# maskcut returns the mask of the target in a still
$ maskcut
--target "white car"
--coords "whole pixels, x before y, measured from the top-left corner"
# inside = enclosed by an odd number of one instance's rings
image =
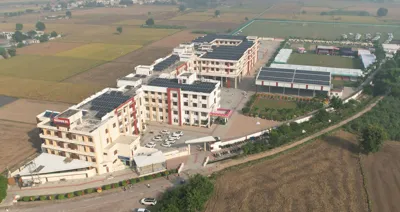
[[[140,203],[144,205],[154,205],[152,206],[156,205],[157,202],[155,198],[144,198],[140,200]]]
[[[175,139],[169,138],[167,139],[165,139],[164,142],[167,143],[174,144],[176,142]]]
[[[160,136],[155,136],[157,137],[153,137],[152,140],[153,141],[162,141],[162,137]]]
[[[180,136],[176,135],[172,135],[168,137],[168,139],[179,140],[180,138]]]
[[[153,148],[157,145],[153,142],[150,142],[145,145],[145,146],[149,148]]]
[[[169,131],[167,130],[163,130],[159,133],[164,134],[169,134]]]
[[[183,132],[181,131],[176,131],[178,132],[174,132],[173,135],[174,136],[183,136]]]
[[[143,208],[140,208],[136,209],[132,209],[132,212],[150,212],[150,210]]]
[[[161,146],[166,147],[171,147],[171,143],[165,142],[166,143],[162,143]]]

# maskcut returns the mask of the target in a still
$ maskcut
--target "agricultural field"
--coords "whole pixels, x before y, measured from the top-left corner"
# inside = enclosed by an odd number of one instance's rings
[[[329,67],[344,68],[348,68],[361,69],[362,67],[362,62],[357,58],[350,58],[338,56],[325,55],[309,54],[304,54],[292,53],[289,58],[288,62],[286,63],[291,64],[301,65],[320,66]]]
[[[110,44],[94,43],[90,43],[92,44],[87,44],[70,50],[59,53],[56,56],[70,57],[75,58],[79,58],[97,60],[111,61],[126,54],[135,50],[141,47],[142,46],[134,45],[120,45]]]
[[[290,211],[369,211],[363,185],[363,181],[358,160],[358,149],[354,135],[341,131],[332,134],[287,153],[271,159],[231,168],[218,175],[216,180],[214,194],[206,205],[206,212],[217,211],[267,211],[273,212]]]
[[[105,62],[97,60],[91,60],[75,58],[58,57],[52,56],[21,55],[10,59],[0,61],[0,67],[2,67],[0,71],[0,76],[4,76],[28,79],[36,80],[57,81],[61,81],[71,76],[87,70],[100,64]]]
[[[18,55],[26,55],[24,54],[33,55],[50,56],[55,54],[73,49],[81,46],[85,44],[81,43],[73,43],[53,42],[45,42],[47,43],[43,43],[32,45],[26,46],[17,50]]]
[[[249,25],[239,31],[239,34],[244,35],[253,35],[265,37],[290,37],[290,36],[306,38],[319,38],[331,40],[335,40],[340,38],[341,34],[348,33],[357,33],[364,34],[369,33],[373,34],[380,31],[384,35],[387,33],[393,33],[394,37],[400,37],[400,25],[381,25],[361,24],[339,23],[310,22],[296,21],[265,20],[258,20],[253,22]],[[385,38],[385,36],[381,37]]]

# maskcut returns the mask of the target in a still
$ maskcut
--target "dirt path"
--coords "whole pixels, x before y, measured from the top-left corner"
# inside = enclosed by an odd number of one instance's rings
[[[371,104],[364,109],[358,113],[349,118],[338,123],[319,132],[314,134],[295,142],[279,147],[269,151],[257,154],[252,155],[242,158],[233,160],[229,160],[218,163],[210,164],[207,169],[195,170],[188,170],[188,174],[200,173],[206,175],[222,170],[226,168],[234,166],[248,162],[260,159],[266,157],[281,153],[292,148],[297,146],[303,144],[308,141],[316,138],[326,133],[336,129],[361,116],[372,109],[383,97],[380,97],[377,101]]]

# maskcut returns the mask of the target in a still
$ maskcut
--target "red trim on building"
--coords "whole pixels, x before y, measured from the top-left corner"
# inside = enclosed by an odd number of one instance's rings
[[[323,91],[323,86],[321,86],[321,91]]]
[[[182,126],[181,108],[181,102],[180,93],[180,89],[178,88],[167,88],[167,92],[168,110],[168,123],[172,125],[172,112],[171,95],[171,91],[175,91],[177,92],[178,100],[178,111],[179,121],[179,125]]]
[[[262,81],[262,85],[264,85],[264,81]]]
[[[276,87],[278,87],[278,82],[276,82]]]
[[[308,89],[308,85],[306,85],[306,89]]]
[[[293,83],[291,83],[291,88],[293,88]]]
[[[53,117],[53,122],[57,127],[60,126],[65,127],[69,127],[70,125],[70,120],[67,118],[61,118],[55,117],[54,119]]]
[[[136,100],[135,102],[134,98],[132,98],[132,103],[134,122],[134,131],[137,136],[139,133],[139,131],[137,127],[137,123],[138,121],[136,117],[137,113],[136,108]]]

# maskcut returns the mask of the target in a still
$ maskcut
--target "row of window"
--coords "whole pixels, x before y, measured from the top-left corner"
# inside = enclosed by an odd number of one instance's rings
[[[204,71],[208,70],[206,71],[212,70],[210,71],[215,71],[219,72],[221,70],[218,68],[214,68],[202,67],[201,71],[202,70]],[[236,70],[233,69],[224,69],[226,73],[232,73]],[[198,70],[195,66],[194,69],[196,71],[201,69],[199,68]],[[222,68],[221,71],[223,70]]]
[[[93,142],[93,141],[92,137],[85,136],[81,135],[71,134],[73,133],[67,133],[59,131],[54,131],[44,129],[43,132],[46,135],[51,135],[56,136],[60,138],[67,138],[71,140],[85,141]],[[53,135],[52,133],[53,132]]]
[[[74,159],[83,160],[91,162],[96,162],[96,158],[94,157],[87,156],[83,155],[79,155],[74,153],[69,153],[67,152],[54,150],[48,149],[47,151],[49,154],[58,155],[65,157],[71,158]]]
[[[220,63],[221,62],[207,61],[197,61],[199,62],[194,61],[193,63],[195,64],[199,63],[197,64],[204,64],[219,65]],[[224,65],[228,66],[232,66],[235,64],[233,63],[225,62]]]

